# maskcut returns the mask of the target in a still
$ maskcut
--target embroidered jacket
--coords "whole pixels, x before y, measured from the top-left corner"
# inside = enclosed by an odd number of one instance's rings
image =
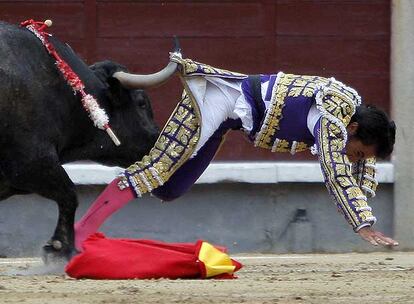
[[[254,118],[262,122],[256,130],[252,130],[255,146],[270,149],[276,152],[288,152],[293,153],[312,148],[318,155],[326,186],[336,202],[338,208],[356,231],[365,226],[374,224],[376,220],[367,203],[367,195],[374,196],[377,184],[375,177],[375,158],[351,164],[344,151],[347,140],[346,128],[361,101],[359,96],[355,90],[332,78],[327,78],[279,73],[268,77],[262,77],[262,81],[268,82],[266,96],[262,97],[264,102],[268,102],[267,110],[262,117],[258,116]],[[311,106],[315,103],[322,116],[315,127],[314,138],[310,133],[307,126],[307,115]],[[243,92],[252,105],[252,94],[248,94],[249,89],[246,85]],[[311,146],[315,143],[317,150]]]
[[[181,61],[181,76],[184,87],[183,96],[161,133],[154,147],[147,156],[132,165],[121,174],[119,188],[132,187],[138,197],[164,184],[170,177],[191,155],[199,139],[201,119],[197,103],[184,78],[195,76],[210,76],[242,80],[243,95],[251,105],[254,123],[250,136],[254,141],[255,146],[270,149],[275,152],[288,152],[293,153],[312,148],[316,144],[326,185],[333,197],[339,209],[355,230],[367,225],[372,225],[376,220],[367,204],[367,199],[361,189],[371,196],[375,193],[376,184],[375,177],[375,160],[355,163],[352,167],[343,151],[347,140],[346,127],[360,102],[360,97],[354,90],[335,80],[316,76],[305,76],[280,73],[276,75],[260,75],[260,81],[267,84],[267,90],[261,97],[261,101],[268,104],[266,111],[260,111],[254,99],[253,89],[246,75],[216,68],[186,59]],[[314,137],[307,128],[307,116],[310,108],[315,102],[323,117],[318,121]]]

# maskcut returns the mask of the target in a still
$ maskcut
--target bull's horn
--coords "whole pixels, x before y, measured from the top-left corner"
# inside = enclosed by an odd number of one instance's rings
[[[152,74],[146,75],[132,74],[124,72],[117,72],[113,74],[113,77],[118,79],[123,86],[130,89],[146,89],[159,86],[164,83],[174,74],[177,69],[178,65],[176,62],[169,62],[168,65],[158,72]]]

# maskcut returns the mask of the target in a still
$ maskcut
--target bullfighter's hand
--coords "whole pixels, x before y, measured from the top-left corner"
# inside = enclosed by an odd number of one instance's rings
[[[376,246],[380,245],[393,247],[394,246],[398,246],[398,242],[389,237],[386,236],[382,233],[373,229],[371,228],[373,227],[364,227],[357,231],[361,238],[375,246]]]
[[[174,62],[180,64],[182,63],[182,54],[179,52],[169,52],[169,56],[170,62]]]

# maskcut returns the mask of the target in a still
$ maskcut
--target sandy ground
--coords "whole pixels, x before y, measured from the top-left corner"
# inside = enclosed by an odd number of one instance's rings
[[[54,269],[46,269],[38,259],[0,259],[0,303],[57,303],[61,304],[72,303],[232,303],[408,303],[414,303],[414,253],[390,252],[364,254],[260,255],[235,255],[231,256],[244,264],[244,268],[238,272],[238,279],[232,280],[144,280],[110,281],[76,280],[69,278],[62,273],[50,274]]]

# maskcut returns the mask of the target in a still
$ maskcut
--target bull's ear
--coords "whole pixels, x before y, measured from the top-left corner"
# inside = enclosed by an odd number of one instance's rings
[[[115,106],[122,106],[123,104],[123,100],[125,100],[125,98],[123,98],[123,94],[125,94],[124,90],[125,90],[122,86],[119,80],[111,76],[107,78],[107,81],[109,88],[111,103]]]

